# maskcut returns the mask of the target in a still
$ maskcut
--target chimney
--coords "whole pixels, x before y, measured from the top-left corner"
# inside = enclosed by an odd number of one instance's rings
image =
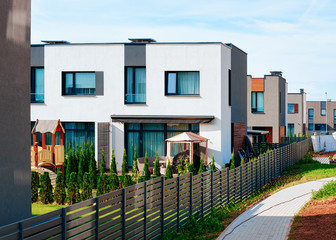
[[[129,38],[127,39],[133,43],[151,43],[156,42],[156,40],[151,38]]]
[[[300,94],[304,94],[304,89],[300,89]]]
[[[282,72],[280,71],[270,71],[272,77],[273,76],[278,76],[282,77]]]

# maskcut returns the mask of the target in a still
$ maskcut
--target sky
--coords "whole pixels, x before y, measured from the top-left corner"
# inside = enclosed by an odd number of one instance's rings
[[[282,71],[288,83],[288,92],[299,92],[300,87],[304,89],[307,94],[307,99],[312,101],[325,100],[327,91],[328,99],[336,100],[336,0],[330,0],[185,0],[171,0],[167,1],[149,0],[136,1],[132,0],[56,0],[31,0],[32,4],[31,31],[31,43],[39,43],[43,40],[66,40],[72,43],[105,42],[128,42],[128,38],[152,38],[159,42],[215,42],[232,43],[244,51],[248,53],[248,73],[254,77],[262,77],[272,71]]]

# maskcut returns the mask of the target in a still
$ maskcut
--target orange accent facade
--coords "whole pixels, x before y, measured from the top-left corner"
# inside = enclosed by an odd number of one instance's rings
[[[251,81],[251,91],[254,92],[264,92],[264,78],[252,78]]]

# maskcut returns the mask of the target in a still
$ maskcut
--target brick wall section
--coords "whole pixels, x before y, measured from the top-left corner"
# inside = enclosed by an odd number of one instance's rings
[[[237,157],[237,152],[238,150],[243,148],[244,146],[244,142],[245,134],[246,124],[244,123],[232,123],[233,133],[233,144],[232,144],[234,148],[235,154]]]
[[[106,168],[109,169],[110,165],[109,146],[109,130],[110,126],[109,122],[100,122],[102,123],[98,123],[98,169],[99,169],[101,158],[102,148],[104,151],[104,157],[106,165]]]

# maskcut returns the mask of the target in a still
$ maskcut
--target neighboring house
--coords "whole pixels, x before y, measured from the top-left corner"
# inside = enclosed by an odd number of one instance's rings
[[[30,20],[31,0],[22,1],[0,0],[0,53],[1,57],[0,62],[0,77],[1,81],[0,94],[1,98],[0,103],[0,121],[2,126],[0,144],[0,226],[15,222],[31,216],[31,174],[30,167],[29,130],[30,106],[29,102],[30,50]]]
[[[286,136],[287,116],[287,84],[286,79],[282,77],[282,72],[272,71],[270,75],[266,75],[262,78],[253,78],[251,75],[247,76],[247,98],[248,104],[247,119],[248,117],[247,125],[250,132],[249,136],[251,137],[253,142],[259,142],[264,141],[272,143],[279,143],[282,137]],[[258,133],[263,135],[258,136]]]
[[[124,148],[127,152],[129,166],[132,166],[133,150],[136,144],[138,157],[143,157],[146,151],[150,157],[155,155],[157,150],[160,156],[165,156],[167,149],[166,139],[185,131],[191,131],[209,139],[209,161],[213,153],[219,166],[230,161],[231,154],[231,141],[238,146],[242,140],[231,139],[231,123],[237,123],[237,137],[245,133],[243,125],[246,118],[245,113],[238,114],[246,108],[245,96],[238,88],[244,89],[246,85],[246,54],[231,44],[224,44],[219,42],[199,43],[164,43],[156,42],[152,39],[131,39],[130,43],[82,44],[70,44],[64,41],[50,41],[42,45],[32,45],[32,90],[31,118],[32,124],[37,118],[47,120],[60,119],[65,129],[65,144],[67,149],[68,143],[80,145],[87,141],[94,141],[97,157],[100,162],[101,149],[104,149],[105,159],[110,160],[112,148],[116,153],[117,167],[121,168],[122,157]],[[172,156],[179,150],[181,146],[174,146]],[[230,101],[230,96],[234,99],[241,97],[241,102]],[[230,93],[230,89],[239,92]]]
[[[290,136],[294,136],[294,133],[297,137],[300,133],[300,135],[304,135],[306,134],[307,116],[307,112],[306,95],[307,95],[304,91],[304,89],[300,89],[300,93],[288,93],[288,122],[287,135]]]
[[[326,134],[326,133],[330,134],[336,131],[336,102],[334,101],[307,101],[307,115],[308,123],[307,130],[308,134]]]

